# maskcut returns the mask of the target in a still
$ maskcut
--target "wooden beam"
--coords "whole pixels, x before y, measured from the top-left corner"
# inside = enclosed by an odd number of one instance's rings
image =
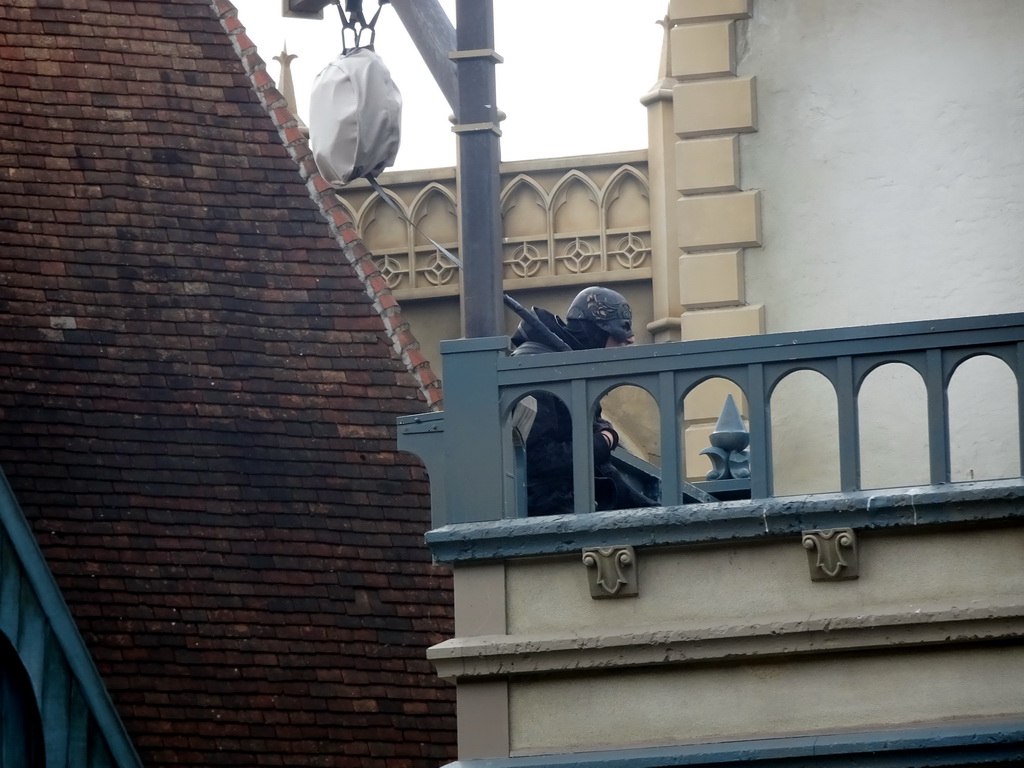
[[[282,16],[287,17],[309,19],[323,19],[323,10],[327,5],[331,4],[331,0],[282,0]]]
[[[403,24],[453,112],[458,118],[458,92],[456,66],[448,57],[457,47],[455,28],[437,0],[391,0],[391,4]],[[313,3],[322,0],[308,0]]]
[[[389,0],[453,112],[458,116],[458,99],[456,66],[449,58],[449,54],[457,49],[455,28],[437,0]],[[332,0],[282,0],[282,17],[313,19],[323,19],[323,9],[331,4]]]

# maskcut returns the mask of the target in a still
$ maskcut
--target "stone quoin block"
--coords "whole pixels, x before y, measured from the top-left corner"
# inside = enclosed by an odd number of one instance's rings
[[[687,309],[697,309],[719,307],[743,304],[745,300],[743,253],[737,249],[728,251],[690,254],[683,254],[679,260],[680,297],[682,305]]]
[[[751,0],[671,0],[668,13],[671,21],[676,22],[696,22],[717,19],[735,19],[748,18],[751,13]]]
[[[727,78],[678,83],[673,89],[673,115],[676,133],[682,138],[721,133],[735,133],[752,132],[756,130],[755,90],[753,77]]]
[[[735,75],[735,31],[734,23],[730,21],[703,24],[679,25],[670,30],[670,40],[672,75],[683,80],[730,75]]]
[[[682,340],[692,340],[733,337],[760,334],[764,333],[764,309],[762,304],[742,307],[684,312],[681,318]]]
[[[685,250],[707,250],[759,246],[761,241],[760,214],[760,192],[755,190],[721,195],[684,196],[676,202],[678,245]]]
[[[684,194],[735,191],[739,191],[739,162],[738,135],[728,135],[709,138],[680,140],[675,143],[675,156],[676,184],[678,191]]]

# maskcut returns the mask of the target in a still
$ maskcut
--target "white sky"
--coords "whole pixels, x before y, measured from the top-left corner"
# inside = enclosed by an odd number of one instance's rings
[[[665,16],[667,0],[495,0],[495,48],[505,61],[497,66],[498,107],[508,115],[502,124],[502,159],[507,161],[640,149],[647,146],[646,110],[638,101],[656,82],[663,32],[657,21]],[[455,165],[455,139],[449,120],[450,109],[391,6],[384,5],[378,22],[375,48],[389,68],[403,98],[402,144],[393,171]],[[300,116],[307,118],[310,87],[318,72],[341,51],[341,24],[336,7],[327,5],[323,21],[282,18],[280,0],[233,0],[241,22],[277,82],[281,67],[273,58],[286,42],[289,53],[298,55],[291,66]],[[439,0],[454,24],[455,0]],[[375,0],[364,0],[364,12],[369,18],[378,6]]]

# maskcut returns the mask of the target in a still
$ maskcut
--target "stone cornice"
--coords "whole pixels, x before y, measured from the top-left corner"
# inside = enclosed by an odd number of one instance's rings
[[[864,534],[873,530],[908,529],[983,523],[995,524],[1024,518],[1024,482],[1019,478],[840,494],[826,494],[603,512],[584,515],[565,515],[449,525],[426,532],[426,540],[436,561],[458,563],[502,560],[514,557],[563,554],[589,547],[628,545],[635,547],[724,544],[747,540],[769,540],[788,536],[799,537],[803,530],[851,527]]]
[[[648,666],[733,662],[747,663],[772,657],[896,648],[955,642],[987,642],[1024,637],[1024,603],[1015,597],[955,604],[904,605],[866,614],[836,614],[781,618],[755,623],[655,627],[634,632],[622,631],[589,634],[568,632],[513,636],[463,637],[440,643],[427,651],[441,678],[466,678]]]

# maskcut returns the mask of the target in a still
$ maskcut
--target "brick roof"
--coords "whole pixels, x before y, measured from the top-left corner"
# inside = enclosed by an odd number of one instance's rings
[[[426,477],[413,457],[395,448],[395,417],[440,404],[440,389],[355,230],[313,166],[306,146],[230,4],[224,0],[4,0],[0,12],[0,461],[146,766],[434,766],[454,758],[453,696],[424,659],[425,647],[451,635],[450,578],[432,565],[421,538],[429,519]]]

